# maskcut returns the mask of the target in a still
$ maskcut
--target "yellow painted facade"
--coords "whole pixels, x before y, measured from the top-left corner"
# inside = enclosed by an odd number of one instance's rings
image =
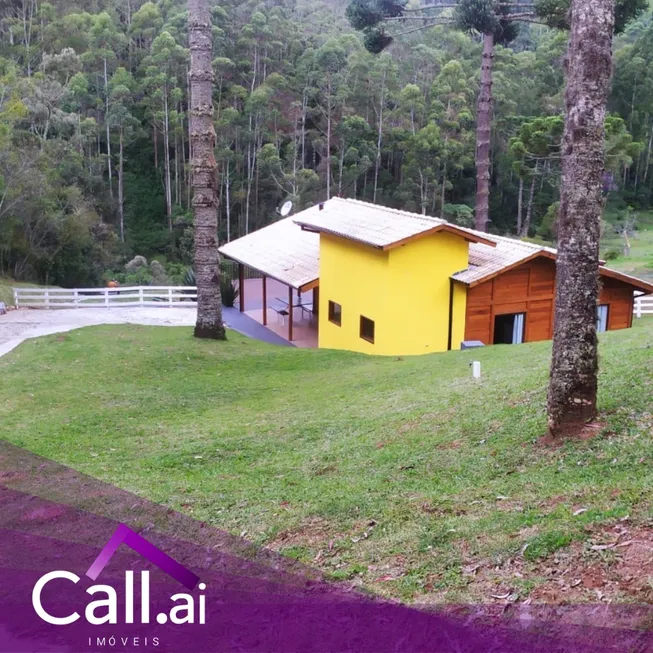
[[[319,347],[354,351],[379,355],[415,355],[448,350],[451,275],[468,267],[468,242],[452,233],[440,232],[413,241],[386,252],[345,239],[322,233],[320,238]],[[458,349],[464,337],[466,305],[466,287],[454,283],[452,349]],[[374,344],[360,337],[360,321],[361,315],[375,322]],[[342,306],[341,327],[329,322],[329,300]]]

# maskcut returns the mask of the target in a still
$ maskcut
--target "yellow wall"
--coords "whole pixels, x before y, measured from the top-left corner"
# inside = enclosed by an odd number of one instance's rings
[[[450,276],[468,266],[468,244],[461,237],[446,233],[440,233],[411,242],[387,252],[322,233],[320,240],[320,293],[319,348],[343,349],[381,355],[405,355],[447,351],[449,320]],[[457,349],[464,337],[466,302],[466,288],[457,284],[454,287],[454,322],[452,348]],[[360,338],[359,331],[361,314],[375,321],[375,344],[370,343]],[[329,299],[342,305],[342,326],[338,327],[328,321],[328,305]]]

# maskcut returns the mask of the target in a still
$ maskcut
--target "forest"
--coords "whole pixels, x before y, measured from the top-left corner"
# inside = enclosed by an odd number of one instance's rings
[[[193,220],[190,201],[189,61],[186,0],[0,0],[0,276],[68,287],[103,284],[107,280],[180,283],[193,260]],[[212,1],[215,126],[217,137],[220,242],[231,240],[279,219],[278,206],[291,199],[296,211],[333,196],[350,197],[444,218],[466,226],[474,226],[478,102],[483,44],[483,36],[452,24],[405,30],[391,45],[374,55],[364,33],[353,28],[345,0]],[[560,143],[563,131],[564,58],[568,40],[567,30],[533,21],[517,23],[509,42],[494,46],[489,179],[489,231],[555,242],[560,180]],[[606,127],[605,198],[610,219],[626,221],[633,210],[647,210],[653,202],[653,23],[648,9],[636,16],[615,39],[613,84]],[[157,262],[149,266],[132,264],[136,256]]]

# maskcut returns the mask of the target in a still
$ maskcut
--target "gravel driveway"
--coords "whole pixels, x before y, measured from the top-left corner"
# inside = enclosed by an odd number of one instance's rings
[[[121,309],[112,307],[111,309],[97,308],[50,310],[28,309],[13,310],[0,317],[0,356],[6,354],[27,339],[76,329],[81,327],[105,324],[131,324],[165,326],[194,326],[196,319],[196,310],[192,308],[183,308],[133,307]]]

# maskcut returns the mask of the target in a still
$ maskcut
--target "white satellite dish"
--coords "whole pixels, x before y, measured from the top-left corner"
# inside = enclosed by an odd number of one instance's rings
[[[279,211],[280,215],[285,218],[286,217],[291,213],[293,207],[293,203],[290,201],[286,201]]]

